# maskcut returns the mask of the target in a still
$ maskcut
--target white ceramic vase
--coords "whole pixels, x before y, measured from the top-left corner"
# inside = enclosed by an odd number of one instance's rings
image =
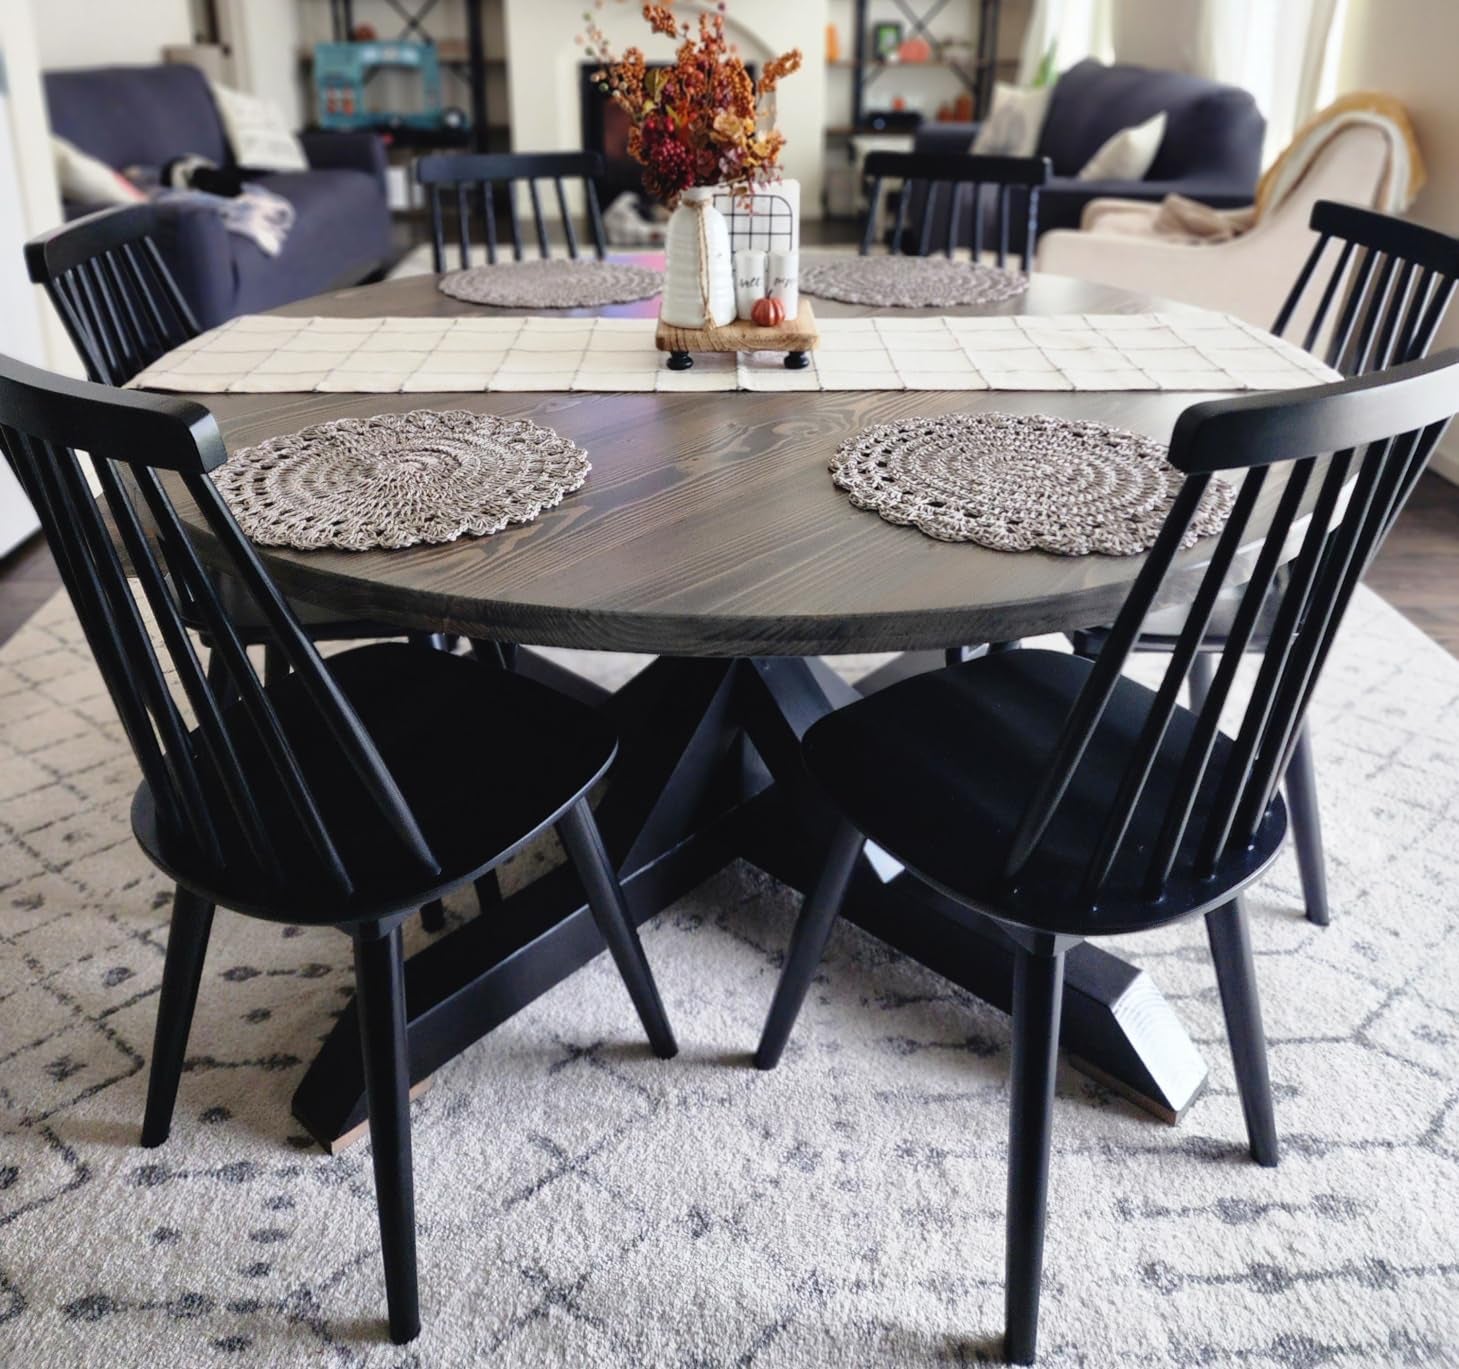
[[[713,205],[714,187],[696,187],[684,191],[668,223],[665,248],[666,268],[660,315],[663,321],[676,327],[695,328],[727,325],[736,318],[735,284],[728,226],[724,216]],[[703,283],[708,280],[708,318],[705,309]]]

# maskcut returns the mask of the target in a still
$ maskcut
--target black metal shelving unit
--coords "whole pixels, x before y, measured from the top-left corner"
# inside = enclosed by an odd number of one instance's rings
[[[476,151],[487,152],[491,127],[488,120],[486,75],[489,59],[486,51],[483,11],[485,0],[465,0],[467,35],[464,52],[459,55],[447,52],[426,27],[425,21],[440,0],[386,0],[405,25],[394,40],[433,43],[437,48],[441,65],[459,73],[464,71],[468,90],[472,145]],[[331,26],[335,41],[349,41],[354,29],[354,0],[329,0]]]
[[[980,119],[986,114],[991,98],[998,57],[997,53],[1002,0],[973,0],[979,9],[976,54],[971,66],[938,56],[936,63],[957,74],[973,96],[975,118]],[[870,0],[855,0],[852,72],[852,98],[850,132],[868,131],[866,120],[866,90],[890,67],[906,68],[868,56],[867,49],[870,20]],[[939,46],[930,29],[932,23],[953,0],[924,0],[920,7],[911,0],[895,0],[909,27],[906,37],[920,36],[928,40],[936,54]]]

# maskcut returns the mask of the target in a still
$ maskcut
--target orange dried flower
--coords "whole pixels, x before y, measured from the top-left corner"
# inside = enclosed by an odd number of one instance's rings
[[[644,3],[642,12],[644,19],[649,23],[653,31],[674,38],[679,36],[679,26],[666,4]]]
[[[762,98],[774,92],[780,80],[801,68],[802,56],[798,49],[768,61],[759,82],[752,80],[736,47],[725,39],[725,0],[712,13],[700,15],[696,34],[689,22],[674,19],[670,3],[643,3],[641,13],[653,32],[680,40],[672,66],[649,69],[642,51],[634,46],[615,59],[604,33],[589,16],[586,37],[589,54],[604,64],[594,79],[629,116],[628,152],[644,166],[644,187],[671,204],[689,186],[724,183],[743,193],[776,176],[784,137],[768,125],[773,106]]]
[[[773,92],[781,79],[799,70],[802,64],[802,53],[798,48],[773,59],[767,63],[758,84],[759,93],[764,94]]]

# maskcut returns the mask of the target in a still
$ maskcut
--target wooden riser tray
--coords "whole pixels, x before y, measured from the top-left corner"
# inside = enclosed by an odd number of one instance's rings
[[[670,325],[659,319],[656,335],[656,349],[670,354],[668,365],[672,369],[688,369],[692,364],[692,352],[711,352],[782,351],[787,353],[786,367],[799,370],[809,364],[806,353],[817,347],[819,340],[813,311],[809,300],[801,298],[797,317],[774,327],[766,327],[743,320],[736,320],[722,327],[693,329]]]

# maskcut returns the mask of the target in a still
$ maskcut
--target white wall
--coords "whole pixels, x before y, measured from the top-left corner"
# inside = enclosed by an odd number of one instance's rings
[[[218,0],[217,8],[222,41],[231,51],[233,81],[238,87],[278,105],[293,129],[311,122],[299,60],[300,38],[299,0]]]
[[[0,244],[4,283],[0,288],[0,351],[77,375],[81,374],[79,360],[50,304],[24,274],[20,248],[24,240],[61,223],[62,211],[49,141],[49,130],[40,78],[41,60],[33,16],[27,5],[0,2],[0,58],[4,58],[6,146],[0,156],[0,198],[7,202],[4,207],[5,241]]]
[[[1411,209],[1409,218],[1459,236],[1459,83],[1456,79],[1455,58],[1459,51],[1459,0],[1349,0],[1348,24],[1344,34],[1339,70],[1339,88],[1343,91],[1373,89],[1392,94],[1404,103],[1415,127],[1428,174],[1428,184]],[[1459,483],[1459,432],[1452,431],[1435,461],[1435,468]],[[1436,346],[1459,346],[1459,308],[1452,308]]]
[[[47,142],[39,82],[35,30],[27,6],[0,4],[0,353],[41,366],[70,351],[48,306],[28,279],[22,259],[23,244],[35,232],[59,220],[60,208]],[[37,527],[34,514],[5,462],[0,459],[0,556],[9,551]]]
[[[160,61],[163,45],[190,43],[193,37],[190,0],[31,0],[42,70],[106,65],[154,63]],[[0,0],[3,5],[23,4],[26,0]]]
[[[581,147],[581,116],[578,79],[584,51],[573,40],[583,27],[584,0],[505,0],[510,115],[513,148],[529,152]],[[735,0],[731,8],[734,35],[748,59],[758,61],[799,46],[805,59],[802,70],[782,81],[777,93],[777,123],[788,141],[781,159],[785,176],[799,179],[804,217],[820,217],[826,116],[825,43],[827,0]],[[592,13],[618,51],[634,44],[642,48],[649,60],[672,60],[673,43],[650,33],[637,5],[609,5]],[[681,0],[679,11],[691,15],[704,6]]]
[[[1116,0],[1111,10],[1111,37],[1118,61],[1143,66],[1188,72],[1197,70],[1203,0]]]

